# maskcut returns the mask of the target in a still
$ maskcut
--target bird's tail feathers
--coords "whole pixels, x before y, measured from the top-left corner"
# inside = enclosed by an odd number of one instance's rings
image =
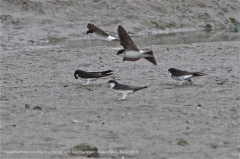
[[[207,74],[201,72],[197,72],[192,75],[194,76],[202,76]]]
[[[115,41],[119,42],[119,39],[114,39],[110,41]]]
[[[105,71],[101,72],[102,75],[107,75],[105,76],[109,75],[112,75],[113,73],[112,72],[114,71],[110,70]]]
[[[147,86],[143,87],[140,87],[134,90],[134,92],[139,90],[147,88]]]
[[[152,50],[147,52],[142,53],[142,56],[148,61],[154,64],[155,65],[157,65],[156,61],[153,54]]]

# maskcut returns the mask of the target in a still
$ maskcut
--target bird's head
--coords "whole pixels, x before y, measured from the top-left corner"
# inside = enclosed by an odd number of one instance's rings
[[[93,31],[92,30],[88,30],[86,33],[86,34],[93,33]]]
[[[77,78],[78,80],[78,75],[79,77],[78,73],[79,74],[83,71],[79,70],[76,70],[74,74],[76,80]]]
[[[122,49],[118,51],[117,55],[123,54],[125,50],[123,49]]]
[[[169,70],[168,68],[168,73],[170,73],[170,74],[176,70],[177,69],[171,68]]]
[[[117,83],[115,80],[110,80],[106,83],[109,83],[112,89]]]

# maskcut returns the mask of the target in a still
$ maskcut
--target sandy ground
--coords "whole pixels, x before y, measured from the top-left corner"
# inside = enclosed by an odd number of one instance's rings
[[[72,48],[55,47],[51,48],[25,47],[20,51],[1,51],[1,128],[1,158],[70,158],[69,154],[60,154],[77,144],[86,143],[95,146],[101,151],[100,158],[158,158],[162,159],[179,158],[190,159],[221,158],[225,159],[238,158],[240,150],[239,137],[239,84],[240,64],[239,59],[240,41],[230,41],[228,42],[194,43],[173,45],[153,45],[146,47],[152,49],[159,65],[155,66],[143,59],[136,62],[123,62],[121,56],[116,56],[116,51],[113,47],[99,46]],[[239,1],[213,1],[206,3],[199,1],[172,3],[172,1],[161,1],[155,4],[152,0],[145,8],[142,1],[122,1],[121,5],[113,2],[95,0],[91,2],[87,1],[78,2],[74,1],[25,1],[5,1],[1,0],[1,12],[12,20],[1,19],[1,45],[13,45],[17,43],[38,43],[65,38],[84,38],[87,23],[92,22],[102,26],[116,35],[115,31],[119,22],[133,33],[159,32],[159,29],[149,23],[150,20],[158,21],[161,26],[176,23],[168,29],[202,29],[201,25],[208,23],[210,19],[219,17],[222,26],[230,28],[229,16],[238,19]],[[169,77],[167,70],[172,67],[192,71],[202,71],[208,75],[193,79],[193,85],[178,86],[176,81]],[[148,88],[129,95],[127,100],[121,101],[116,100],[121,96],[114,94],[106,83],[110,79],[114,79],[122,83],[140,86],[148,85]],[[78,69],[89,71],[102,71],[110,69],[114,70],[114,75],[94,81],[88,86],[83,86],[81,80],[75,80],[73,73]],[[195,17],[204,11],[209,14],[211,18],[203,19],[199,18],[195,21]],[[130,14],[136,11],[136,7],[148,10],[134,15]],[[31,110],[36,106],[40,106],[43,110]],[[178,145],[179,141],[185,141],[187,145]],[[118,153],[106,153],[111,150],[118,150]],[[16,151],[25,151],[29,154],[20,154]],[[47,151],[43,154],[34,154],[38,151]],[[25,109],[25,104],[30,105],[31,109]],[[190,14],[189,9],[197,11]],[[121,12],[124,17],[118,17]],[[124,149],[127,153],[119,152]],[[182,20],[175,20],[182,16]],[[79,123],[72,123],[75,119]],[[187,9],[185,5],[192,6]],[[159,16],[154,12],[159,11]]]
[[[6,154],[6,151],[18,150],[35,151],[44,150],[49,151],[53,150],[61,151],[85,142],[96,146],[101,150],[137,150],[141,153],[136,155],[112,154],[106,154],[101,157],[152,158],[238,158],[239,140],[238,114],[239,106],[239,56],[240,42],[220,42],[216,43],[202,43],[183,45],[173,45],[151,46],[159,63],[157,67],[142,59],[136,63],[128,62],[123,62],[121,56],[109,56],[117,53],[112,48],[100,47],[94,47],[87,49],[72,49],[64,50],[60,48],[31,50],[12,53],[2,53],[1,58],[1,77],[3,93],[1,97],[1,141],[2,156],[11,158],[16,157],[28,158],[42,157],[42,155],[21,155]],[[129,100],[117,101],[118,95],[112,92],[105,82],[113,78],[122,83],[137,85],[149,85],[147,89],[137,92],[128,96]],[[209,75],[193,79],[194,85],[177,86],[175,81],[169,77],[167,70],[171,67],[180,68],[185,70],[202,71]],[[93,82],[90,86],[81,86],[82,81],[76,81],[73,74],[76,69],[81,69],[89,71],[114,69],[114,76]],[[31,107],[39,106],[44,110],[25,110],[25,104],[29,104]],[[179,140],[184,140],[188,142],[187,146],[176,145]],[[44,157],[53,158],[54,154],[44,154]],[[77,119],[80,123],[71,123]],[[201,108],[197,109],[200,103]]]

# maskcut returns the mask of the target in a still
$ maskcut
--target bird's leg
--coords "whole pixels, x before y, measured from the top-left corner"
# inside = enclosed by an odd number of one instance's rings
[[[184,81],[181,81],[181,85],[182,85]]]
[[[194,83],[193,82],[189,77],[188,82],[190,85]]]
[[[180,87],[184,81],[180,81],[179,83]]]
[[[122,99],[126,99],[127,94],[123,94],[123,95]]]
[[[84,85],[89,85],[90,81],[91,80],[87,80],[87,83],[81,84]]]
[[[124,93],[122,98],[117,99],[120,100],[126,99],[127,94]]]

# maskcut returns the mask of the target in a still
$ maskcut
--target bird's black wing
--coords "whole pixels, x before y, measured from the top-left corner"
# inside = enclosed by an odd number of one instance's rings
[[[87,26],[88,29],[93,31],[94,32],[98,33],[99,34],[106,35],[104,36],[109,36],[109,34],[108,34],[102,30],[98,27],[93,24],[89,23]]]
[[[139,90],[144,88],[148,88],[146,87],[142,87],[136,86],[126,85],[117,83],[113,88],[117,90],[133,90],[134,91]]]
[[[120,25],[118,27],[118,35],[120,40],[120,44],[124,47],[125,50],[134,50],[139,51],[139,50],[130,37],[123,27]]]

